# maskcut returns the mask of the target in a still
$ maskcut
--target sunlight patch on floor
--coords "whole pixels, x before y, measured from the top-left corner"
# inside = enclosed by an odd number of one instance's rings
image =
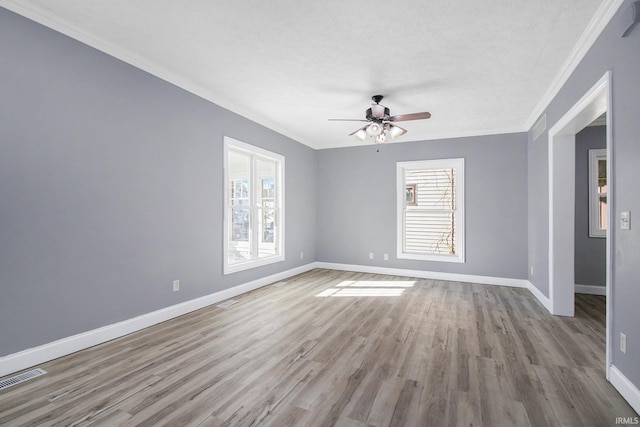
[[[316,295],[316,297],[394,297],[401,296],[406,289],[414,286],[416,281],[344,281],[331,288],[329,288]]]

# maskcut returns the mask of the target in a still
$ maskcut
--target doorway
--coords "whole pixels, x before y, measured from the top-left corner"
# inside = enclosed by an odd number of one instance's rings
[[[610,361],[611,296],[612,236],[611,229],[614,197],[612,176],[613,160],[612,152],[611,74],[607,72],[549,131],[548,149],[549,161],[549,298],[552,315],[574,316],[575,305],[574,254],[574,243],[575,167],[575,135],[601,115],[606,113],[606,142],[608,197],[607,211],[606,252],[606,372],[608,380]]]

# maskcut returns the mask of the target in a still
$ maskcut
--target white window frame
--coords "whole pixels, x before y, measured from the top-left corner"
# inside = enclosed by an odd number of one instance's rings
[[[589,152],[589,237],[602,238],[606,238],[607,229],[601,229],[598,227],[599,217],[598,213],[599,209],[599,195],[597,190],[598,186],[598,164],[599,160],[607,160],[607,149],[591,149]]]
[[[279,154],[225,136],[223,147],[223,168],[224,172],[223,193],[223,274],[228,274],[278,262],[285,260],[285,173],[285,157]],[[278,213],[276,221],[276,233],[273,239],[277,249],[277,254],[273,256],[258,258],[257,253],[259,233],[258,223],[259,219],[257,213],[253,212],[251,216],[252,220],[249,226],[249,234],[251,241],[251,247],[254,252],[251,255],[251,259],[240,263],[229,264],[230,222],[229,213],[230,209],[229,190],[230,186],[229,167],[229,151],[239,152],[251,155],[250,192],[251,201],[248,207],[253,211],[257,210],[256,203],[257,192],[256,183],[256,159],[264,159],[276,162],[276,177],[275,206]]]
[[[465,231],[464,208],[464,158],[455,158],[453,159],[444,159],[401,162],[397,162],[397,259],[403,259],[463,263],[465,262]],[[442,168],[455,168],[457,178],[454,182],[456,202],[455,204],[456,208],[454,216],[456,230],[455,241],[456,255],[433,254],[413,253],[404,251],[404,227],[405,191],[406,187],[405,178],[405,171],[412,170],[437,169]]]

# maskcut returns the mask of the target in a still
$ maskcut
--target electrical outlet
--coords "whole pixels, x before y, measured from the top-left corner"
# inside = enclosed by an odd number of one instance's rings
[[[389,260],[389,255],[385,253],[384,256],[384,260],[387,261]]]
[[[304,257],[304,255],[302,251],[300,253],[300,259],[303,259]]]
[[[369,255],[369,259],[374,259],[374,255],[373,252],[370,252]]]
[[[180,287],[180,281],[178,280],[174,280],[173,283],[173,292],[175,292],[179,291]]]
[[[626,354],[626,344],[627,344],[626,340],[626,336],[624,333],[620,333],[620,351],[625,354]]]
[[[534,268],[532,265],[530,268],[530,275],[533,276],[534,274]]]

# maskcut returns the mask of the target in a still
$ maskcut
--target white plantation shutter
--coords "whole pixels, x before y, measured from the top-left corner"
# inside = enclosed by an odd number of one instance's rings
[[[463,168],[463,159],[452,159],[417,162],[398,163],[398,174],[399,192],[403,193],[399,200],[399,227],[398,258],[404,258],[463,262],[461,196]]]
[[[404,240],[404,250],[407,252],[455,255],[455,201],[454,192],[455,168],[443,169],[406,170],[405,175],[405,185],[415,185],[415,204],[405,206],[404,215],[405,227]]]

